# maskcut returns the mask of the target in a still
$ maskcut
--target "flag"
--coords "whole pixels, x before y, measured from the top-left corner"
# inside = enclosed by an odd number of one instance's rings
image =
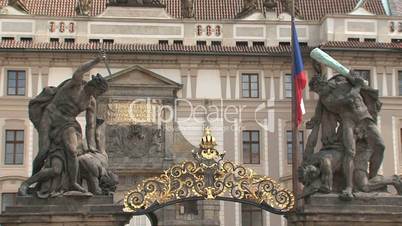
[[[292,48],[293,53],[294,61],[293,59],[294,64],[292,70],[293,74],[292,78],[294,79],[296,98],[295,97],[296,103],[296,114],[298,128],[301,124],[302,120],[302,116],[305,112],[304,104],[303,99],[303,91],[307,83],[307,77],[304,71],[304,67],[300,48],[296,29],[295,24],[293,19],[292,22],[292,34],[293,50]]]

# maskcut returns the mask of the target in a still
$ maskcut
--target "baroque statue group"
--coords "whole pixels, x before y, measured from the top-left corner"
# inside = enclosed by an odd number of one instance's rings
[[[370,193],[387,192],[387,185],[393,186],[398,194],[402,196],[402,182],[400,176],[383,176],[379,174],[383,161],[385,148],[384,143],[377,125],[377,117],[382,105],[379,99],[378,90],[371,88],[365,80],[352,70],[347,73],[338,74],[328,79],[323,75],[319,64],[315,64],[316,75],[309,81],[309,88],[319,96],[314,115],[306,124],[307,129],[311,129],[311,133],[308,138],[303,156],[303,161],[299,171],[299,179],[304,185],[303,197],[307,197],[315,193],[339,193],[339,199],[347,201],[353,199],[358,192]],[[319,151],[314,152],[320,137],[321,143]]]
[[[369,87],[366,81],[351,70],[334,76],[328,79],[322,74],[319,64],[315,64],[317,75],[312,77],[309,83],[310,90],[318,94],[319,98],[315,111],[315,115],[306,124],[307,129],[311,129],[303,156],[303,161],[299,169],[299,179],[304,185],[303,197],[307,197],[315,193],[339,193],[342,200],[351,200],[356,192],[372,193],[377,192],[386,192],[388,186],[393,186],[398,194],[402,196],[402,181],[400,176],[383,176],[379,174],[384,156],[385,146],[377,125],[377,116],[381,108],[378,91]],[[33,175],[20,185],[19,194],[26,195],[33,194],[40,198],[56,197],[62,195],[96,195],[109,194],[115,190],[119,179],[108,167],[108,156],[105,146],[105,126],[104,119],[97,117],[96,98],[108,90],[108,84],[105,78],[98,74],[87,82],[83,76],[97,64],[106,59],[106,54],[101,55],[80,66],[73,74],[71,79],[66,80],[56,87],[47,87],[29,103],[29,116],[39,135],[39,151],[33,163]],[[82,111],[86,113],[85,139],[76,118]],[[318,152],[314,152],[317,146],[320,147]],[[320,138],[321,144],[317,145]]]
[[[55,197],[62,195],[106,195],[115,190],[118,180],[117,176],[108,169],[108,158],[105,148],[105,129],[104,120],[96,116],[96,98],[108,90],[108,83],[99,73],[89,81],[84,81],[84,75],[88,72],[97,64],[107,58],[104,53],[94,59],[82,65],[73,73],[72,78],[65,81],[56,87],[47,87],[36,97],[29,102],[29,117],[39,134],[39,151],[33,163],[32,176],[22,183],[19,189],[19,195],[35,194],[39,198]],[[82,112],[86,113],[85,140],[82,133],[81,127],[76,118]]]

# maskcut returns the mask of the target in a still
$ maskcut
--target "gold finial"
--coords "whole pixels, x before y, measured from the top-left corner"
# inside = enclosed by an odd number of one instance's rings
[[[204,136],[202,137],[200,145],[201,149],[214,149],[217,144],[216,143],[216,138],[211,135],[211,131],[209,127],[206,127],[204,130]]]

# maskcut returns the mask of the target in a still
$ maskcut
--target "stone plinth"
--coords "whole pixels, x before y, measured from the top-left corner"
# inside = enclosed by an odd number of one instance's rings
[[[86,226],[122,226],[128,223],[132,216],[122,211],[123,207],[122,205],[113,204],[113,196],[73,197],[61,197],[46,199],[40,199],[33,197],[17,197],[16,206],[7,207],[5,211],[0,216],[0,224],[3,226]]]
[[[349,202],[339,200],[338,195],[333,194],[325,195],[315,195],[306,200],[303,212],[294,214],[288,216],[288,226],[402,226],[402,197],[385,194],[373,194],[357,193],[355,199]]]

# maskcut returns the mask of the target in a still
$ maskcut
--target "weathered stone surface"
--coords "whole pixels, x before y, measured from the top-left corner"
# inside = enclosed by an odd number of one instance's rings
[[[291,226],[360,226],[398,226],[402,225],[402,197],[398,196],[394,196],[384,193],[356,193],[354,199],[349,202],[345,202],[339,199],[336,194],[320,195],[316,194],[307,199],[304,207],[304,211],[299,212],[293,215],[288,216],[288,225]]]
[[[11,207],[7,207],[5,212],[0,215],[0,223],[4,226],[61,226],[112,226],[121,226],[128,223],[132,216],[131,214],[124,213],[122,210],[122,206],[114,204],[112,196],[96,196],[88,198],[61,197],[57,197],[50,199],[39,199],[34,197],[22,196],[18,196],[16,200],[17,204]]]
[[[335,75],[329,80],[320,75],[313,76],[309,82],[310,90],[318,94],[319,98],[314,117],[306,124],[307,128],[312,130],[308,138],[303,158],[303,162],[299,170],[299,179],[304,184],[303,197],[307,197],[317,192],[322,193],[340,192],[339,197],[345,201],[353,200],[353,191],[370,192],[386,191],[388,185],[394,186],[398,194],[402,196],[402,179],[399,175],[389,176],[377,175],[383,161],[385,148],[382,136],[376,125],[377,116],[381,108],[378,91],[368,86],[363,78],[352,71],[348,75]],[[314,152],[320,135],[322,146],[318,152]],[[316,71],[320,74],[321,68],[316,65]]]
[[[35,194],[37,197],[48,198],[62,195],[66,192],[74,191],[74,193],[81,192],[86,196],[87,191],[98,195],[113,192],[117,183],[117,176],[108,170],[107,159],[107,154],[102,141],[103,134],[102,125],[104,121],[96,117],[96,98],[108,90],[108,83],[99,73],[88,82],[84,81],[84,74],[91,70],[94,66],[106,58],[105,54],[85,63],[76,69],[71,79],[66,80],[56,87],[47,87],[37,96],[29,102],[29,117],[38,132],[39,138],[38,153],[33,162],[32,176],[22,183],[19,189],[19,195]],[[86,112],[86,127],[85,131],[87,148],[85,148],[81,126],[76,118],[81,112]],[[35,188],[29,189],[32,184],[36,184]],[[82,185],[85,179],[87,188]]]

